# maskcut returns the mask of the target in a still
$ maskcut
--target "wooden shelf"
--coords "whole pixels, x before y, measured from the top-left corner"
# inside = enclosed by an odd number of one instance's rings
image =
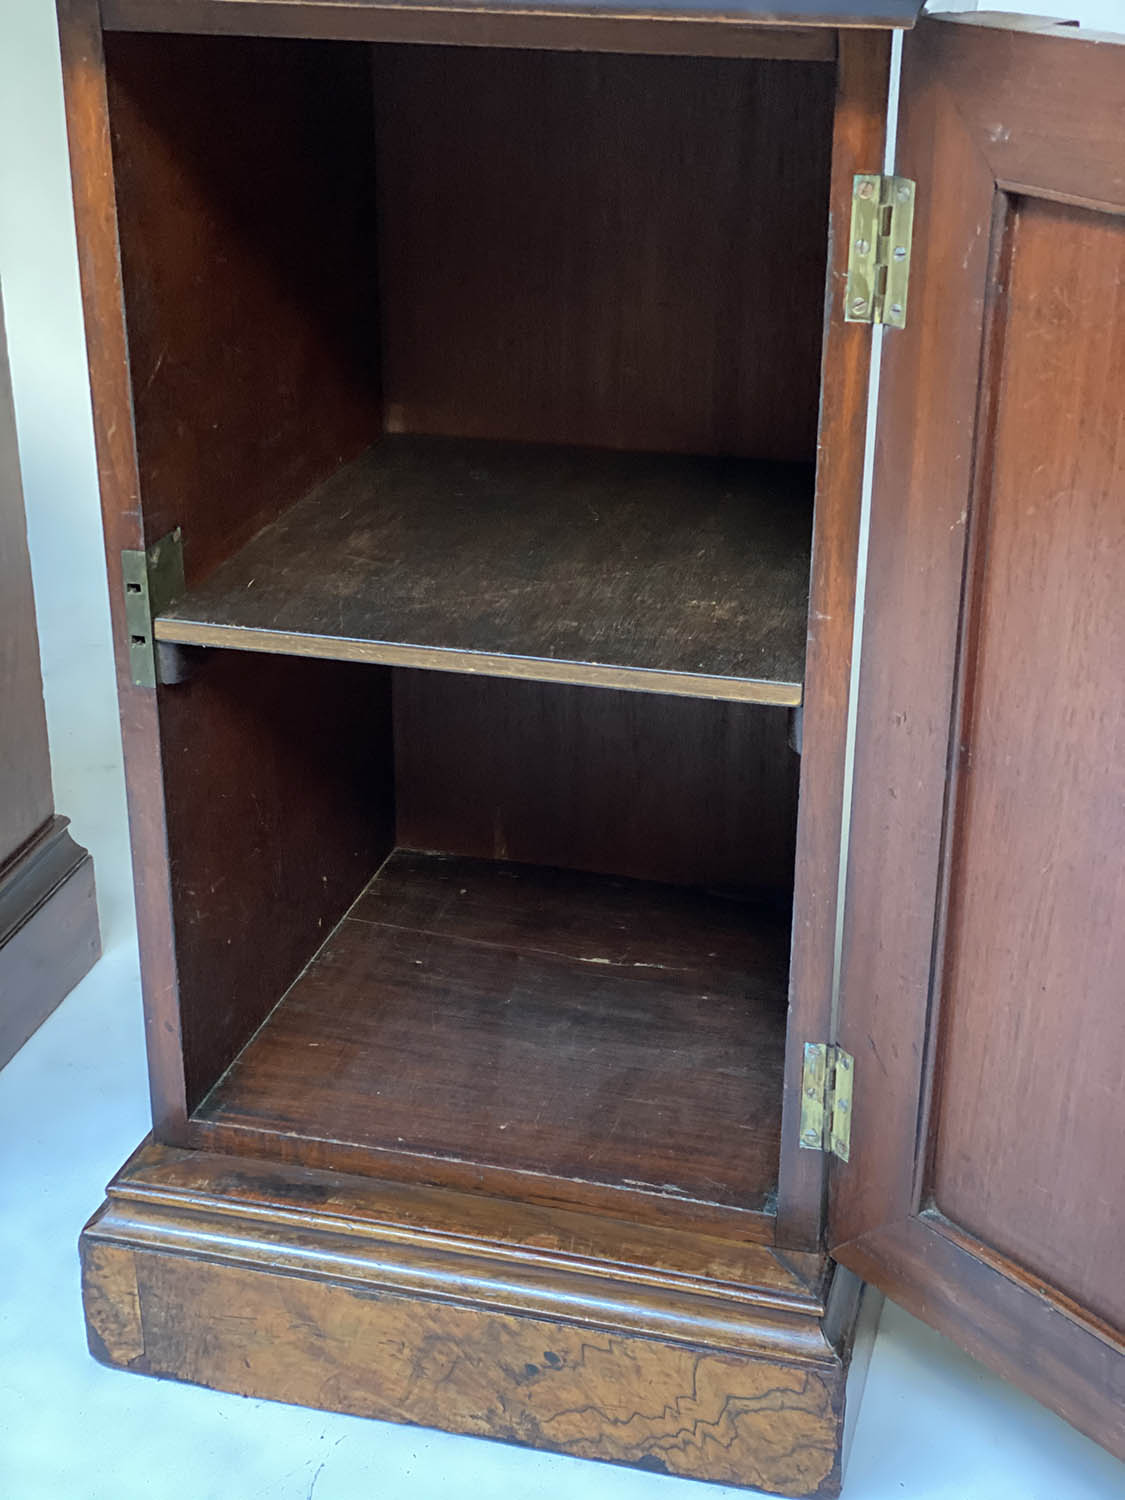
[[[813,476],[812,466],[433,439],[387,437],[294,506],[157,620],[155,636],[163,641],[788,705],[801,702],[807,615]]]
[[[194,1115],[193,1143],[385,1176],[520,1193],[538,1201],[581,1203],[661,1218],[707,1209],[750,1215],[767,1209],[777,1178],[787,1000],[788,927],[776,911],[711,893],[536,867],[399,851],[395,852]]]

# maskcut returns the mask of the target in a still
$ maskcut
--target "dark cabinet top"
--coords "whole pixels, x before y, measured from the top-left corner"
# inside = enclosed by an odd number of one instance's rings
[[[511,45],[510,26],[516,22],[542,38],[531,44],[553,45],[553,32],[561,23],[579,26],[584,22],[650,25],[658,32],[672,23],[718,23],[757,27],[913,27],[924,0],[530,0],[411,0],[238,0],[102,0],[101,17],[106,30],[175,31],[209,33],[341,37],[372,40],[468,41]],[[471,26],[474,34],[461,36],[457,22]],[[456,28],[447,35],[449,21]]]

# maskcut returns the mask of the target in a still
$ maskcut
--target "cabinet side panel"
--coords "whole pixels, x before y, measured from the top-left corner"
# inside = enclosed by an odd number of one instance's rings
[[[59,0],[58,11],[64,90],[93,415],[124,751],[153,1119],[158,1137],[168,1140],[182,1137],[186,1119],[175,956],[171,920],[160,746],[155,693],[131,683],[120,552],[144,546],[123,307],[101,33],[96,0]]]
[[[936,1092],[933,1190],[941,1212],[1111,1323],[1125,1330],[1125,1293],[1120,1276],[1125,1195],[1122,974],[1125,970],[1125,619],[1121,591],[1125,562],[1125,436],[1119,411],[1125,383],[1125,297],[1125,220],[1027,199],[1016,203],[999,389],[980,536],[966,659],[957,819],[950,852],[950,907],[941,1009],[941,1066]]]
[[[149,542],[182,525],[188,583],[195,582],[289,504],[376,438],[379,424],[372,118],[368,51],[364,46],[255,39],[109,34],[105,38],[110,116],[143,514]]]
[[[587,55],[564,52],[409,47],[376,49],[380,241],[387,425],[395,431],[808,460],[815,447],[833,70],[829,64]]]
[[[389,675],[385,670],[352,664],[212,651],[186,683],[160,689],[169,842],[188,1106],[194,1108],[303,968],[391,848],[393,825]]]
[[[0,868],[53,813],[53,799],[34,600],[28,552],[15,419],[3,321],[3,308],[0,302]]]

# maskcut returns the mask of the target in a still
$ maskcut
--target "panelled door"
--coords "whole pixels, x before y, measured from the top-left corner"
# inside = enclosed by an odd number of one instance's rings
[[[1125,1458],[1125,45],[932,20],[906,38],[896,171],[918,183],[908,327],[884,335],[837,1041],[855,1058],[851,1160],[833,1163],[829,1227],[836,1257]]]

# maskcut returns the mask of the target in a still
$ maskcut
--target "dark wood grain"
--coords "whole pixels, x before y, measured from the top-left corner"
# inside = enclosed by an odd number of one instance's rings
[[[852,1325],[834,1315],[840,1301],[823,1264],[808,1256],[799,1278],[772,1251],[698,1237],[631,1229],[568,1211],[534,1211],[499,1200],[444,1194],[440,1227],[432,1227],[416,1190],[298,1170],[207,1154],[143,1149],[110,1186],[109,1200],[82,1236],[83,1286],[91,1350],[107,1363],[256,1395],[490,1436],[656,1470],[803,1495],[837,1494],[844,1387]],[[738,1286],[725,1278],[736,1263],[744,1269]],[[623,1264],[623,1245],[637,1258]]]
[[[350,1146],[369,1172],[395,1174],[397,1158],[453,1163],[483,1163],[538,1177],[528,1189],[582,1202],[583,1183],[634,1186],[650,1194],[758,1209],[776,1186],[780,1072],[784,1033],[787,931],[769,911],[705,894],[514,865],[399,852],[393,857],[197,1113],[215,1139],[237,1146],[239,1126],[302,1141],[300,1160],[332,1162],[338,1145]]]
[[[824,65],[588,56],[562,53],[396,47],[376,50],[380,289],[387,427],[389,431],[811,461],[816,442],[833,71]]]
[[[804,466],[400,438],[385,440],[293,508],[159,618],[159,640],[621,686],[781,703],[799,703],[807,602],[810,471]]]
[[[1120,877],[1121,647],[1120,605],[1122,448],[1117,393],[1125,360],[1125,316],[1120,297],[1125,189],[1120,153],[1108,149],[1125,97],[1120,48],[930,22],[906,46],[898,169],[919,179],[910,327],[886,345],[872,529],[841,1002],[841,1042],[856,1058],[851,1164],[833,1171],[833,1252],[1114,1451],[1125,1454],[1119,1397],[1125,1383],[1119,1279],[1121,1172],[1114,1149],[1125,1117],[1119,1071],[1108,1061],[1122,1050],[1117,936],[1125,909]],[[1104,206],[1106,214],[1058,206],[1073,201]]]
[[[373,152],[368,49],[246,39],[113,35],[106,37],[109,110],[142,510],[149,542],[181,525],[188,581],[201,577],[276,514],[368,444],[379,431],[378,337],[373,266]]]
[[[791,905],[799,759],[788,747],[788,714],[784,709],[428,672],[395,671],[393,687],[397,839],[403,846],[487,858],[500,858],[685,885],[722,886],[771,894],[787,909]]]
[[[407,0],[235,0],[104,0],[103,12],[107,29],[269,35],[364,40],[637,52],[678,52],[701,55],[825,56],[825,50],[816,51],[818,27],[832,30],[838,26],[910,26],[920,10],[919,0],[785,0],[777,4],[684,2],[625,0],[604,6],[555,0],[531,8],[508,0],[444,0],[438,4]]]
[[[311,0],[299,7],[290,0],[110,0],[102,7],[106,25],[111,30],[150,32],[171,31],[218,35],[250,34],[282,38],[315,38],[342,41],[572,50],[597,53],[832,61],[836,54],[836,33],[831,27],[722,24],[684,18],[605,13],[593,18],[574,13],[473,11],[438,6],[348,5],[336,0]]]
[[[833,130],[828,278],[825,290],[824,350],[803,715],[803,740],[795,865],[790,999],[777,1230],[779,1243],[807,1248],[819,1243],[824,1225],[825,1177],[823,1156],[798,1146],[804,1044],[831,1036],[842,813],[845,801],[845,767],[858,540],[862,493],[871,339],[867,327],[843,321],[853,176],[882,163],[890,60],[889,38],[847,31],[842,34]]]
[[[393,843],[392,741],[387,673],[344,664],[213,653],[189,682],[160,690],[168,835],[187,1099],[193,1106],[208,1091],[343,914]]]

